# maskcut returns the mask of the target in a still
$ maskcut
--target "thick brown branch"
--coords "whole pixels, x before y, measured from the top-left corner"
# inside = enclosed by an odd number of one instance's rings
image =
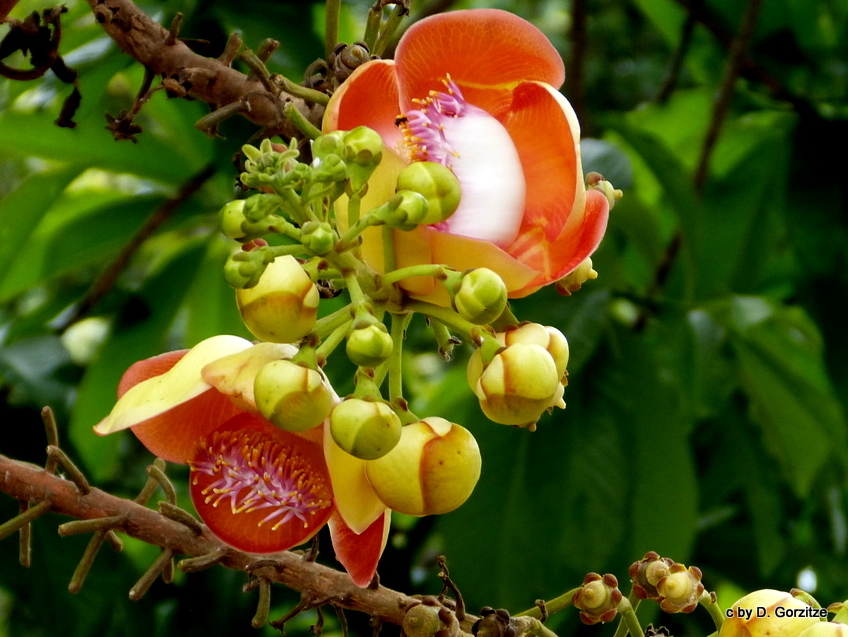
[[[53,512],[83,519],[91,519],[125,515],[126,521],[120,530],[147,543],[169,549],[175,554],[194,556],[208,555],[217,551],[224,553],[220,563],[229,568],[246,571],[259,557],[227,547],[211,535],[206,527],[200,535],[186,526],[132,501],[118,498],[95,488],[83,496],[72,482],[48,473],[39,467],[0,455],[0,490],[19,500],[34,502],[49,501]],[[256,574],[299,591],[308,591],[317,604],[328,603],[341,607],[367,613],[386,622],[401,624],[407,608],[418,603],[416,599],[383,587],[374,589],[356,587],[346,574],[304,559],[291,551],[262,556],[273,561],[276,565],[251,570]]]
[[[281,117],[280,102],[264,88],[262,83],[228,66],[218,59],[205,57],[194,52],[166,29],[143,13],[131,0],[88,0],[96,16],[106,32],[124,52],[136,59],[152,72],[163,77],[178,79],[179,83],[190,87],[189,94],[217,108],[236,103],[243,104],[242,114],[253,122],[290,137],[295,134],[294,127]],[[311,110],[302,100],[291,98],[306,115]]]

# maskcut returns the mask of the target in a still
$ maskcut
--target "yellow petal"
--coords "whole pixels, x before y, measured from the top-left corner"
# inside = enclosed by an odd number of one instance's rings
[[[367,478],[365,472],[366,461],[358,459],[342,450],[333,440],[328,427],[324,426],[324,452],[331,479],[337,509],[347,526],[356,534],[361,534],[386,510],[386,506],[377,495]]]
[[[252,346],[250,342],[240,337],[225,335],[220,335],[202,341],[184,356],[176,365],[167,372],[144,381],[132,387],[118,400],[111,413],[94,428],[96,433],[103,435],[126,429],[156,416],[203,393],[211,387],[201,378],[201,371],[204,366],[217,359],[246,349]]]

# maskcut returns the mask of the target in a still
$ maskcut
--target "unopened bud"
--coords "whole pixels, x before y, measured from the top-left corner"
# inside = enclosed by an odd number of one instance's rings
[[[454,308],[461,316],[472,323],[479,325],[486,325],[498,318],[506,308],[507,300],[507,288],[500,276],[495,272],[487,268],[477,268],[463,273],[460,284],[454,295],[452,300]]]
[[[428,203],[424,196],[413,191],[405,190],[398,192],[387,201],[384,205],[373,211],[375,220],[391,227],[410,232],[423,222],[427,215]]]
[[[319,301],[319,294],[317,288],[294,257],[286,255],[277,258],[268,266],[256,285],[252,288],[236,290],[236,295],[238,307],[246,326],[258,339],[280,343],[292,343],[298,341],[312,329],[315,323]]]
[[[535,323],[526,322],[514,327],[508,328],[498,336],[506,347],[518,343],[533,343],[545,348],[554,360],[560,379],[564,376],[569,359],[570,352],[568,342],[565,336],[556,328]]]
[[[276,212],[280,209],[282,200],[278,195],[270,193],[262,193],[253,195],[244,201],[242,212],[248,222],[257,222]]]
[[[555,288],[557,292],[564,296],[568,296],[580,289],[587,280],[592,280],[598,278],[598,272],[594,270],[591,257],[587,257],[578,265],[576,269],[564,277],[555,282]]]
[[[821,622],[818,615],[811,611],[817,610],[793,597],[790,593],[771,589],[761,589],[744,596],[735,602],[725,613],[726,618],[720,628],[718,637],[795,637],[807,628]]]
[[[366,463],[366,475],[381,500],[390,508],[401,513],[418,516],[447,513],[462,505],[471,494],[479,478],[481,466],[481,457],[477,442],[468,430],[439,417],[430,417],[421,421],[404,426],[397,446],[382,458]]]
[[[424,196],[428,203],[427,215],[419,223],[426,224],[433,224],[447,220],[458,208],[461,196],[461,188],[459,180],[449,168],[437,162],[413,162],[404,168],[397,177],[397,191],[408,190],[417,192]]]
[[[489,419],[500,424],[523,426],[532,430],[544,411],[555,406],[564,407],[562,399],[563,391],[555,362],[549,353],[541,346],[531,343],[516,343],[499,352],[483,370],[474,390],[480,401],[481,408]]]
[[[344,154],[343,158],[347,164],[351,187],[354,192],[360,192],[382,159],[383,145],[382,139],[376,131],[364,126],[360,126],[344,134]]]
[[[355,398],[348,398],[335,406],[330,414],[330,433],[338,446],[351,455],[363,460],[372,460],[380,458],[390,452],[397,444],[401,436],[402,425],[397,415],[385,402],[371,401]]]
[[[320,425],[329,414],[335,401],[335,396],[320,372],[297,364],[289,360],[277,360],[266,364],[258,372],[254,381],[254,395],[257,407],[262,415],[280,429],[292,432],[306,431]]]
[[[606,574],[602,576],[597,573],[588,573],[584,579],[583,584],[577,591],[572,599],[574,606],[580,610],[580,618],[583,623],[589,625],[601,622],[608,622],[615,618],[617,612],[617,608],[623,597],[618,587],[617,578],[611,574]]]
[[[623,194],[621,190],[614,188],[612,184],[608,181],[600,174],[596,172],[589,172],[585,178],[587,188],[600,191],[608,199],[610,209],[612,209],[617,201],[622,198]]]
[[[223,270],[225,280],[232,287],[238,289],[251,288],[257,285],[272,257],[266,250],[257,249],[248,251],[240,250],[229,255]]]
[[[669,558],[663,558],[655,552],[649,550],[641,560],[632,564],[629,570],[629,575],[633,586],[634,594],[641,599],[659,599],[660,595],[657,591],[657,583],[669,574],[669,569],[674,562]]]
[[[393,351],[394,343],[384,324],[377,321],[364,326],[353,329],[347,338],[346,349],[347,355],[354,364],[361,367],[375,367],[386,361]]]
[[[326,222],[309,221],[302,226],[301,233],[301,243],[314,254],[318,256],[322,256],[328,254],[332,249],[338,237],[330,224]]]
[[[701,595],[704,591],[704,586],[701,582],[702,573],[697,567],[693,566],[686,568],[683,564],[675,563],[669,569],[667,575],[658,581],[656,587],[660,600],[660,606],[665,612],[672,613],[680,612],[687,613],[692,612],[697,606]]]
[[[322,161],[329,157],[334,155],[340,157],[344,155],[345,151],[344,137],[347,131],[333,131],[333,132],[323,135],[315,139],[312,143],[312,154],[314,158]]]

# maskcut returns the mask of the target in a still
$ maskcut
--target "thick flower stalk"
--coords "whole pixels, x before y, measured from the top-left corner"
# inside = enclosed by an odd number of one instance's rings
[[[563,62],[547,38],[531,24],[505,11],[483,9],[451,12],[427,18],[411,26],[399,43],[394,60],[376,60],[360,66],[332,97],[324,119],[324,132],[367,126],[379,132],[384,144],[383,160],[363,202],[375,205],[392,197],[397,174],[408,164],[426,160],[447,166],[458,178],[463,191],[458,209],[449,219],[408,232],[396,230],[391,234],[397,267],[430,263],[445,264],[459,270],[484,266],[501,275],[512,297],[524,296],[571,273],[594,251],[604,234],[610,202],[600,190],[585,188],[580,160],[579,126],[570,104],[557,90],[564,80]],[[419,277],[403,283],[410,293],[446,304],[445,292],[431,278]],[[386,270],[382,233],[368,230],[363,248],[367,261],[378,270]]]

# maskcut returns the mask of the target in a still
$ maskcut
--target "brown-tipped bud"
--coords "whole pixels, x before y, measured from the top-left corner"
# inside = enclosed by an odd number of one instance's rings
[[[398,512],[418,516],[446,513],[458,508],[471,494],[480,476],[481,458],[477,442],[468,430],[439,417],[430,417],[403,427],[400,441],[393,450],[380,459],[366,463],[366,475],[380,499],[389,507]]]
[[[617,578],[611,574],[601,575],[597,573],[589,573],[584,579],[583,584],[577,591],[573,598],[573,605],[580,610],[580,618],[583,623],[590,625],[601,622],[608,622],[615,618],[617,612],[617,608],[623,597],[618,587]]]
[[[794,597],[787,592],[770,589],[762,589],[743,596],[726,611],[726,618],[722,624],[718,637],[795,637],[808,628],[820,623],[819,609],[815,609]]]
[[[633,563],[629,570],[629,574],[635,595],[641,599],[651,599],[658,600],[660,596],[656,587],[658,582],[668,575],[670,568],[674,562],[669,558],[663,558],[657,553],[653,551],[648,551],[641,560]]]
[[[246,326],[258,339],[280,343],[292,343],[298,341],[311,331],[315,323],[319,301],[319,294],[315,285],[294,257],[288,255],[275,258],[267,267],[255,287],[236,290],[237,303]]]
[[[587,280],[593,280],[598,277],[598,273],[593,267],[592,257],[588,257],[578,265],[576,269],[555,283],[555,287],[558,293],[564,296],[569,296],[574,292],[578,291]]]
[[[264,365],[258,372],[254,381],[254,394],[256,405],[263,416],[277,427],[286,431],[297,432],[309,430],[321,424],[329,414],[336,399],[326,380],[321,372],[299,365],[289,360],[275,360]]]
[[[660,606],[665,612],[672,613],[681,612],[685,613],[692,612],[697,606],[701,595],[704,591],[704,586],[701,582],[702,573],[699,568],[693,566],[687,567],[679,563],[673,563],[668,570],[668,574],[657,582],[656,588],[660,598]]]

